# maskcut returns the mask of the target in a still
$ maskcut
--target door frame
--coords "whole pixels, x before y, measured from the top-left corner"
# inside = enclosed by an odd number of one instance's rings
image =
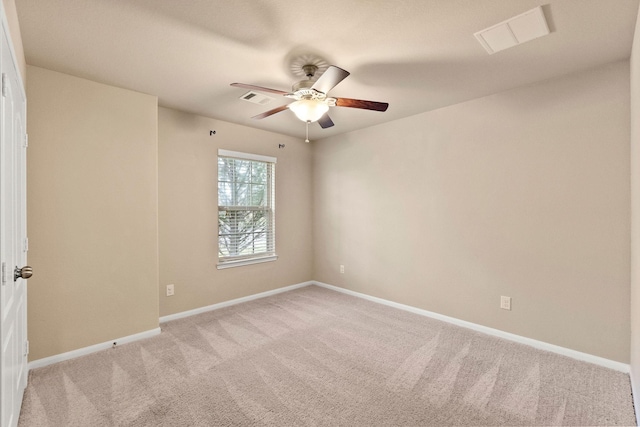
[[[27,361],[28,350],[26,309],[27,301],[27,281],[23,279],[14,280],[14,264],[26,265],[27,256],[26,221],[26,97],[24,81],[19,67],[4,3],[0,1],[0,15],[2,38],[6,38],[8,48],[8,52],[3,53],[0,64],[2,79],[2,90],[12,95],[14,114],[22,116],[21,127],[21,134],[10,141],[5,139],[5,128],[0,133],[0,149],[4,156],[7,151],[13,153],[12,159],[0,158],[0,166],[5,166],[8,161],[15,161],[10,173],[11,182],[15,184],[15,193],[9,195],[4,192],[0,193],[0,211],[4,218],[8,202],[4,197],[10,197],[14,200],[8,206],[20,205],[14,211],[20,213],[21,219],[14,218],[13,226],[16,230],[5,230],[0,235],[0,261],[5,264],[0,274],[5,282],[2,286],[23,286],[23,311],[15,311],[16,316],[13,320],[16,324],[18,345],[21,349],[22,359],[19,364],[21,373],[17,394],[13,396],[16,386],[1,384],[0,391],[0,399],[5,400],[9,396],[2,396],[3,390],[11,390],[12,394],[10,401],[14,402],[10,410],[14,413],[8,424],[0,427],[13,427],[17,425],[24,391],[26,387],[29,367]],[[14,377],[2,372],[4,363],[0,363],[0,377],[2,382],[9,381]],[[8,240],[15,244],[11,250],[16,253],[9,257],[7,245]],[[0,316],[0,331],[4,330],[4,311]],[[0,405],[0,420],[4,424],[5,416]],[[8,87],[10,78],[16,83],[15,88]],[[7,237],[8,231],[14,234],[13,240]],[[12,150],[7,150],[8,144],[13,144]],[[24,141],[20,144],[15,142],[18,138]],[[0,167],[0,173],[5,174],[4,170]],[[0,354],[3,359],[8,355]],[[3,100],[5,106],[9,105]],[[10,73],[11,77],[6,79]],[[9,125],[14,126],[14,122]]]

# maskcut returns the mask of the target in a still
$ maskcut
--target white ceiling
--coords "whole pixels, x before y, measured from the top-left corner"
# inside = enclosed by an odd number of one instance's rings
[[[309,130],[313,140],[424,112],[526,84],[628,58],[630,54],[639,0],[232,0],[16,0],[27,63],[100,82],[158,96],[160,105],[219,119],[303,138],[306,126],[288,110],[259,121],[249,117],[291,101],[273,94],[277,99],[264,107],[237,99],[247,91],[228,85],[237,81],[286,91],[300,78],[291,74],[290,61],[302,55],[317,55],[352,73],[329,95],[390,103],[387,113],[336,107],[329,112],[336,126],[324,130],[314,123]],[[476,40],[473,33],[541,5],[552,34],[491,55]]]

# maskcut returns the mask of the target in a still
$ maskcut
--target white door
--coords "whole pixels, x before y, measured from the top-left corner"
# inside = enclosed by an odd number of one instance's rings
[[[19,276],[28,276],[27,269],[22,269],[26,264],[27,241],[26,236],[26,136],[25,128],[26,106],[24,90],[19,78],[15,61],[10,48],[6,18],[2,15],[2,40],[0,46],[0,68],[2,79],[2,89],[0,107],[0,266],[0,332],[0,365],[1,383],[0,392],[0,427],[12,427],[17,425],[23,394],[27,381],[27,361],[28,345],[26,331],[27,280]]]

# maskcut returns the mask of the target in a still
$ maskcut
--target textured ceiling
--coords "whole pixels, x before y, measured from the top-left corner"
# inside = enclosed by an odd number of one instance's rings
[[[239,82],[286,90],[299,78],[290,71],[291,59],[304,55],[317,55],[352,73],[329,94],[333,96],[388,102],[390,106],[386,113],[337,107],[329,112],[336,126],[324,130],[314,123],[309,130],[313,140],[436,109],[448,105],[629,57],[638,8],[638,0],[297,0],[20,0],[16,1],[27,63],[112,85],[159,96],[159,105],[303,138],[306,127],[289,110],[258,121],[249,117],[290,101],[279,97],[265,107],[237,99],[247,91],[229,86],[230,82]],[[489,56],[472,34],[542,4],[552,34]]]

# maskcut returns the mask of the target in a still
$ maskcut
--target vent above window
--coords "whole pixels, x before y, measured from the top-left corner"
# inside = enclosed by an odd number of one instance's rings
[[[269,103],[274,99],[270,97],[253,91],[249,91],[240,97],[240,99],[253,103],[261,105],[265,105]]]
[[[489,54],[491,54],[546,35],[550,33],[543,11],[541,7],[537,7],[531,10],[483,30],[475,33],[474,35]]]

